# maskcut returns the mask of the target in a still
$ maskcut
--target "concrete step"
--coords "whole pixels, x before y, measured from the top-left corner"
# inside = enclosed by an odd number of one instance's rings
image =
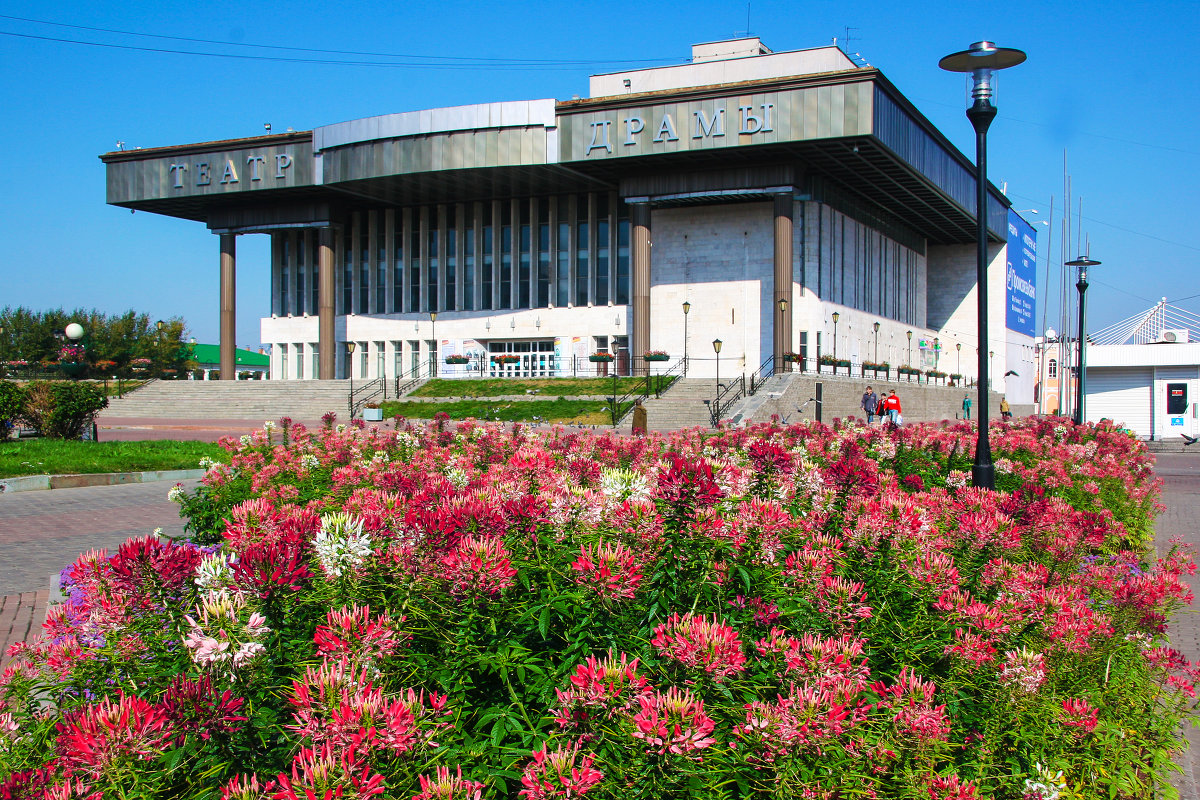
[[[121,398],[112,398],[100,419],[117,417],[251,419],[258,417],[271,420],[282,416],[315,419],[331,411],[347,417],[350,381],[315,381],[157,381]]]

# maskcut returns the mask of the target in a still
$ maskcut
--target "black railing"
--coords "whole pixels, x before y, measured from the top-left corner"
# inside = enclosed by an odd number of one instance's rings
[[[610,413],[613,427],[618,426],[623,418],[633,409],[633,398],[639,395],[647,399],[652,392],[656,399],[660,398],[663,392],[678,379],[686,376],[688,368],[688,357],[682,357],[672,366],[658,374],[647,375],[638,380],[624,395],[618,396],[616,392],[616,377],[614,373],[614,393],[609,397]]]
[[[385,378],[381,377],[361,382],[352,388],[349,394],[348,404],[351,420],[355,417],[362,407],[378,396],[385,400],[387,386]]]
[[[396,376],[394,380],[395,390],[394,395],[398,398],[402,397],[432,374],[431,365],[418,363],[409,370]]]
[[[748,391],[749,395],[753,395],[774,375],[775,369],[775,359],[773,356],[767,358],[753,374],[749,377]]]
[[[746,380],[744,374],[719,386],[716,398],[709,403],[710,420],[713,427],[717,427],[727,411],[731,408],[734,403],[746,396]]]

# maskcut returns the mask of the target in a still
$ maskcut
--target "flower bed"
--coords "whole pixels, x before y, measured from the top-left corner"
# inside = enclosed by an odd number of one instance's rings
[[[212,466],[196,494],[177,491],[196,544],[131,540],[112,556],[91,552],[63,573],[68,602],[50,615],[47,642],[19,650],[0,687],[0,795],[37,796],[49,785],[62,797],[402,798],[857,797],[899,798],[1048,797],[1058,781],[1081,797],[1149,797],[1193,697],[1197,669],[1164,645],[1166,615],[1191,597],[1181,576],[1194,568],[1185,554],[1148,552],[1157,487],[1144,446],[1109,426],[1080,428],[1052,419],[1013,422],[992,432],[1000,493],[968,489],[972,428],[761,427],[638,438],[553,432],[542,436],[467,423],[396,431],[274,426],[230,444],[231,464]]]

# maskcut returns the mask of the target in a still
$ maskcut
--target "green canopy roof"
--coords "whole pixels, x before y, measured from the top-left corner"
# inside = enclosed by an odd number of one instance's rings
[[[220,350],[219,345],[211,344],[190,344],[191,352],[191,359],[200,364],[220,364]],[[235,352],[235,363],[239,365],[268,368],[270,363],[269,355],[245,349],[237,348]]]

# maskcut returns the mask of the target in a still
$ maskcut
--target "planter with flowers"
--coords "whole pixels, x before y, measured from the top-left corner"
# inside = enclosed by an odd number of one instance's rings
[[[669,355],[666,351],[658,350],[652,350],[644,353],[644,360],[648,362],[665,362],[669,360]]]
[[[131,371],[141,374],[148,372],[153,363],[151,359],[147,358],[135,358],[130,361],[130,367]]]
[[[383,417],[383,412],[379,403],[366,403],[362,410],[362,417],[364,421],[382,421]]]
[[[914,367],[907,365],[902,365],[897,368],[898,375],[904,375],[909,376],[909,381],[911,382],[913,376],[917,376],[918,380],[921,374],[922,374],[920,368]]]
[[[861,366],[863,378],[869,372],[873,373],[873,377],[878,378],[880,372],[883,372],[883,378],[886,379],[891,365],[887,362],[882,362],[864,361]]]
[[[615,359],[614,355],[608,352],[603,351],[599,351],[589,355],[589,361],[597,363],[612,363]]]
[[[491,358],[492,363],[500,365],[512,365],[520,362],[520,356],[513,353],[500,353],[502,354],[493,355]]]
[[[936,382],[940,381],[943,385],[948,375],[943,371],[933,369],[925,371],[926,378],[931,382]]]
[[[468,356],[461,354],[452,354],[444,357],[444,363],[450,365],[463,365],[468,364],[470,360]]]

